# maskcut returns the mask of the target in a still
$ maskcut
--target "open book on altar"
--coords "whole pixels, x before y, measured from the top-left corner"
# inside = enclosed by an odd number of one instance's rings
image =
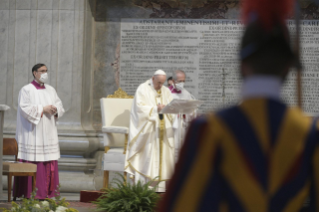
[[[189,114],[193,112],[200,106],[203,104],[203,101],[195,100],[174,99],[173,99],[169,104],[164,107],[160,113],[165,114]]]

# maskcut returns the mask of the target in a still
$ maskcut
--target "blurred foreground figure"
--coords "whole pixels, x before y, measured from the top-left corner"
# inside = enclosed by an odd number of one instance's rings
[[[310,211],[319,211],[319,162],[318,123],[305,116],[300,109],[287,107],[280,99],[280,90],[293,62],[294,58],[290,45],[288,31],[283,19],[276,17],[272,19],[264,19],[263,15],[251,14],[255,19],[248,24],[241,42],[241,73],[243,77],[242,94],[242,104],[234,106],[216,113],[193,121],[187,134],[175,171],[164,199],[160,206],[160,211],[167,212],[235,211],[266,212],[287,211],[291,212],[300,210],[306,198],[310,196]]]

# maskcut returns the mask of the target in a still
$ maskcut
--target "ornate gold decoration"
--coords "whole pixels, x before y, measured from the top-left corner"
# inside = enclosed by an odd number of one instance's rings
[[[106,189],[108,188],[109,178],[109,171],[104,170],[104,175],[103,184],[103,188]],[[102,168],[104,168],[103,166]]]
[[[162,174],[163,158],[163,144],[164,140],[165,126],[165,118],[163,114],[163,119],[159,120],[159,143],[160,153],[159,170],[159,181],[163,180],[162,179]],[[159,98],[161,98],[160,102],[162,105],[163,101],[161,94],[162,93],[161,90],[158,90],[157,93],[159,94]]]
[[[163,144],[164,140],[165,126],[165,121],[164,116],[162,120],[158,120],[160,121],[159,138],[160,144],[159,143],[160,151],[160,157],[159,166],[160,164],[159,169],[159,179],[161,182],[162,178],[162,170],[163,162],[162,164],[163,160]]]
[[[124,91],[120,88],[118,88],[118,90],[113,93],[115,94],[111,95],[108,95],[107,98],[117,98],[128,99],[132,99],[135,97],[130,95],[129,95]]]

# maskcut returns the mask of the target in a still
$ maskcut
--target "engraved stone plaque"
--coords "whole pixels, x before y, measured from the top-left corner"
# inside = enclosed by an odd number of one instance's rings
[[[302,93],[303,97],[302,102],[303,106],[302,109],[310,115],[315,116],[319,114],[319,49],[319,21],[315,20],[305,20],[301,22],[301,43],[300,41],[301,48],[300,52],[302,67],[303,65],[302,76]],[[282,92],[282,96],[286,102],[290,105],[297,105],[296,90],[296,72],[292,71],[289,75],[286,83]],[[292,40],[295,36],[296,27],[293,21],[288,21],[287,23],[291,34]]]
[[[187,76],[185,88],[198,99],[205,102],[201,108],[201,112],[204,112],[225,107],[238,102],[240,97],[239,94],[241,81],[239,73],[239,66],[238,53],[240,40],[244,27],[239,20],[205,19],[122,19],[121,23],[120,70],[120,87],[131,95],[134,95],[138,85],[150,78],[157,69],[163,69],[170,77],[174,70],[180,69],[186,72]],[[319,60],[317,56],[319,51],[319,21],[301,21],[301,30],[301,54],[304,67],[303,77],[304,97],[303,102],[305,111],[312,114],[319,113],[319,84],[318,80],[319,76]],[[284,99],[288,104],[292,105],[296,104],[295,93],[295,72],[292,72],[289,76],[282,93]],[[293,36],[295,32],[295,26],[293,21],[288,21],[288,26]]]

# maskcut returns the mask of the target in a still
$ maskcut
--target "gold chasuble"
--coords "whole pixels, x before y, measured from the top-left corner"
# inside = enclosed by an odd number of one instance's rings
[[[175,163],[174,158],[174,134],[172,126],[174,117],[176,116],[164,114],[162,119],[159,118],[159,114],[157,110],[157,105],[162,104],[166,105],[173,99],[170,90],[164,86],[158,91],[155,90],[152,83],[152,80],[149,80],[139,86],[134,97],[130,118],[130,125],[129,140],[127,148],[125,166],[125,171],[134,177],[135,182],[140,181],[144,183],[150,181],[161,181],[156,191],[165,192],[165,181],[169,179],[173,172]]]

